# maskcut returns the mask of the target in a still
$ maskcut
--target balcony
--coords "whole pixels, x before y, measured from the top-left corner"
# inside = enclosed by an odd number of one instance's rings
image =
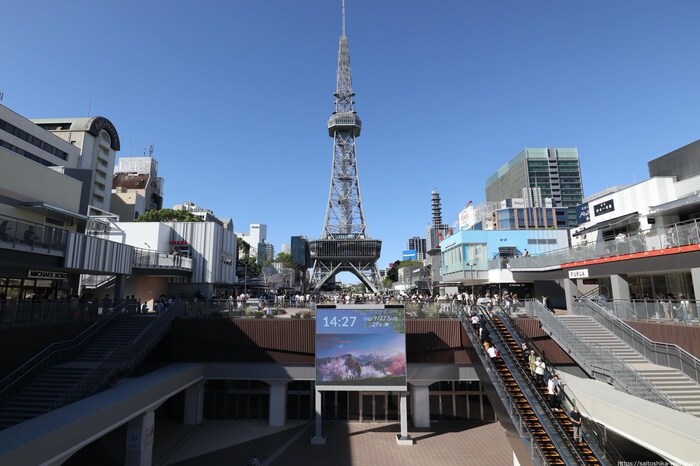
[[[134,256],[133,267],[140,269],[151,269],[192,271],[192,259],[178,254],[173,254],[161,251],[134,248]]]

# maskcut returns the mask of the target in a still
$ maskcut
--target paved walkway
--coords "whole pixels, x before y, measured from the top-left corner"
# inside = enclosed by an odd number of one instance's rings
[[[487,465],[507,465],[513,463],[513,454],[503,429],[499,423],[484,423],[472,421],[445,421],[433,423],[430,428],[408,430],[415,442],[413,446],[400,446],[396,444],[396,436],[399,431],[398,423],[362,423],[324,422],[325,445],[311,445],[310,440],[313,434],[313,425],[309,423],[290,423],[284,428],[271,428],[261,421],[208,421],[203,425],[186,433],[181,430],[180,445],[172,445],[167,458],[156,458],[155,464],[185,466],[209,466],[220,465],[245,466],[255,454],[263,465],[303,466],[316,465],[355,466],[379,465],[386,466],[420,466],[437,464],[444,466]],[[156,439],[156,449],[166,447]]]

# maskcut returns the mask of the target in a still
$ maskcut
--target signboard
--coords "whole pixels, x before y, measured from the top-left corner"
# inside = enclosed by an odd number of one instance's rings
[[[367,390],[390,391],[407,391],[406,364],[405,314],[404,307],[388,307],[378,306],[347,306],[340,308],[316,308],[316,390],[341,390],[360,391]]]
[[[586,223],[590,221],[590,212],[588,203],[584,203],[576,207],[576,211],[577,221],[579,225]]]
[[[569,279],[573,279],[588,278],[588,269],[580,269],[576,270],[572,270],[568,271],[568,273]]]
[[[68,280],[68,273],[60,272],[47,271],[33,270],[28,270],[28,278],[44,279],[57,280]]]
[[[603,214],[611,212],[615,210],[614,206],[614,202],[613,199],[611,199],[606,201],[599,204],[594,205],[594,212],[595,216],[599,216]]]

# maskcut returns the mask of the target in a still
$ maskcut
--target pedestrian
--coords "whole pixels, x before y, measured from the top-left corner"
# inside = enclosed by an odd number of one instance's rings
[[[573,425],[573,434],[574,442],[582,442],[581,429],[582,419],[581,414],[578,409],[575,403],[571,412],[570,413],[570,418]]]
[[[546,365],[544,361],[540,357],[536,357],[535,364],[535,374],[541,386],[546,386],[545,377],[545,371]]]
[[[559,411],[559,400],[558,395],[559,389],[558,376],[555,374],[549,378],[547,385],[547,389],[549,397],[550,404],[550,408],[555,411]]]
[[[530,372],[533,377],[535,376],[536,360],[536,356],[534,350],[531,350],[528,359]]]
[[[674,307],[674,311],[675,310],[679,312],[679,317],[683,323],[689,323],[690,321],[689,306],[689,302],[683,294],[679,294],[679,299],[680,299],[678,307]]]

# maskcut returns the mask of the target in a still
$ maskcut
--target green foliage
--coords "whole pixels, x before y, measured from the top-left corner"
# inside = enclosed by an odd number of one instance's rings
[[[423,262],[418,260],[409,260],[411,261],[406,261],[400,262],[397,268],[400,269],[400,268],[409,267],[421,267],[423,266]]]
[[[286,268],[293,269],[295,268],[292,260],[292,256],[290,253],[280,252],[277,256],[274,262],[281,263]]]
[[[180,210],[168,209],[162,209],[158,210],[148,210],[134,221],[138,222],[201,222],[201,219],[190,212]]]

